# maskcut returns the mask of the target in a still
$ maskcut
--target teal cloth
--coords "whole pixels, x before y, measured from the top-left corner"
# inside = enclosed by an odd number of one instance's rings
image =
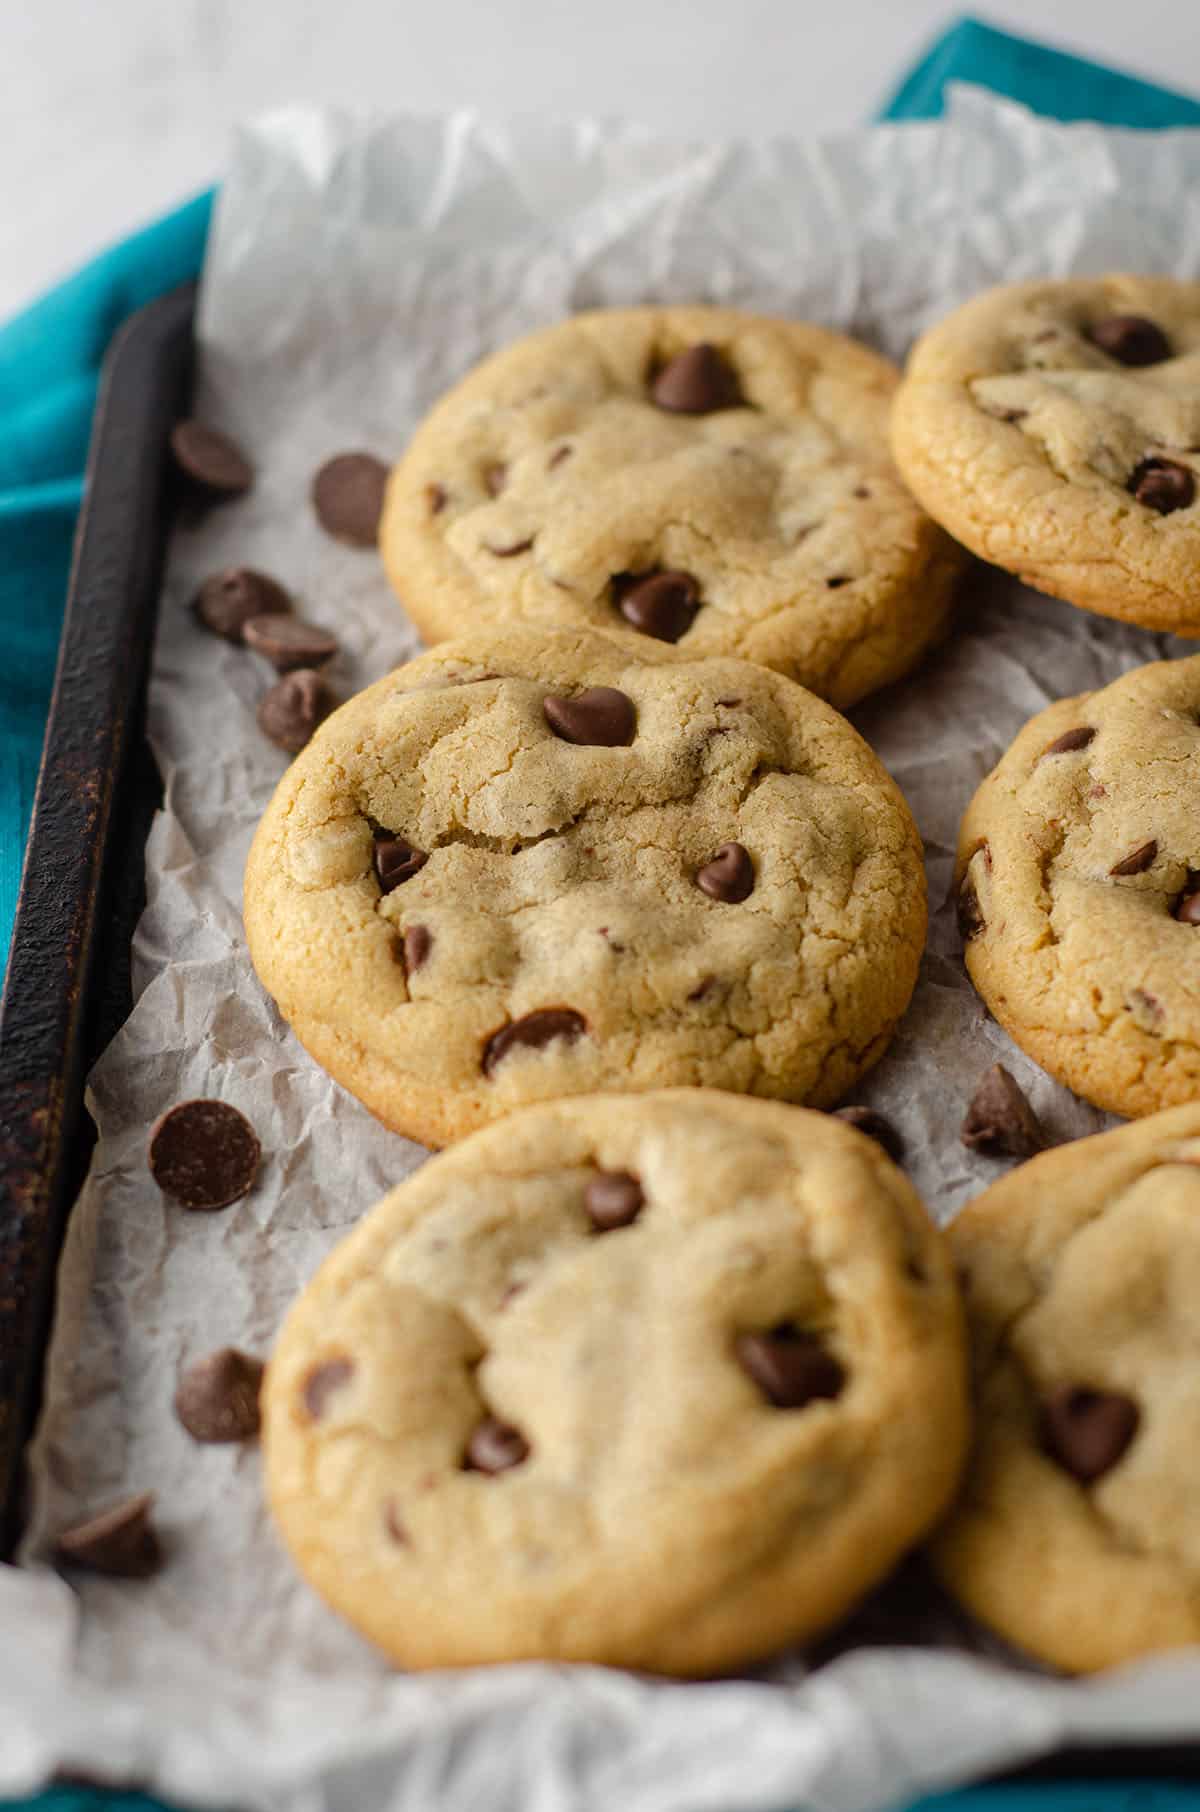
[[[0,681],[0,952],[6,952],[49,695],[99,368],[112,333],[132,311],[199,274],[211,211],[212,193],[199,197],[97,260],[0,331]],[[948,82],[979,84],[1052,118],[1137,127],[1200,126],[1200,102],[966,18],[946,31],[898,86],[879,114],[890,121],[939,116]],[[1080,1782],[1041,1786],[980,1787],[922,1800],[908,1812],[1198,1812],[1200,1789],[1158,1782]],[[143,1797],[70,1786],[1,1806],[16,1812],[169,1812]]]

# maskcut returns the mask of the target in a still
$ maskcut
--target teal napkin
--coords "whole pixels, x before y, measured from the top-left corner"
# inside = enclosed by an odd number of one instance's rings
[[[211,192],[197,198],[93,262],[0,330],[0,648],[0,954],[6,954],[51,685],[91,419],[102,356],[115,329],[138,307],[199,274],[212,204]],[[966,18],[946,31],[898,86],[878,116],[890,120],[933,118],[941,114],[948,82],[974,82],[1052,118],[1137,127],[1200,126],[1200,102]],[[984,1787],[922,1800],[908,1812],[1197,1812],[1195,1787],[1151,1782],[1081,1782],[1049,1786]],[[143,1797],[70,1786],[17,1802],[0,1802],[12,1812],[169,1812]]]

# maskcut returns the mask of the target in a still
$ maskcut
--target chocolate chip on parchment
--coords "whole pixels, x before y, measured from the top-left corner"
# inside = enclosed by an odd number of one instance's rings
[[[598,1231],[607,1232],[629,1225],[638,1217],[644,1204],[644,1196],[639,1179],[627,1171],[610,1172],[600,1171],[588,1184],[585,1193],[585,1207],[589,1217]]]
[[[383,834],[375,836],[373,852],[373,866],[382,893],[387,894],[416,875],[429,859],[428,854],[404,839]]]
[[[852,1105],[835,1109],[835,1116],[873,1139],[895,1163],[902,1162],[904,1154],[904,1142],[897,1130],[887,1118],[875,1110],[865,1106]]]
[[[968,870],[963,876],[958,892],[956,904],[957,925],[963,944],[968,943],[986,929],[986,922],[983,915],[974,881]]]
[[[477,1425],[468,1442],[464,1462],[464,1468],[494,1475],[517,1467],[527,1458],[530,1451],[529,1444],[519,1430],[489,1415]]]
[[[572,744],[588,746],[624,746],[633,742],[637,719],[636,708],[628,696],[616,688],[601,686],[587,688],[571,697],[549,694],[543,700],[543,715],[554,734]]]
[[[582,1014],[572,1008],[544,1008],[535,1010],[505,1025],[489,1036],[484,1045],[481,1064],[484,1074],[490,1077],[501,1062],[512,1050],[519,1048],[542,1049],[558,1038],[572,1043],[587,1032],[587,1024]]]
[[[194,1439],[203,1443],[239,1442],[253,1438],[260,1431],[259,1401],[264,1369],[262,1361],[237,1349],[226,1346],[194,1362],[182,1373],[174,1398],[174,1410],[181,1424]]]
[[[307,745],[318,726],[333,708],[334,701],[320,675],[311,669],[299,668],[286,674],[265,693],[259,703],[256,716],[259,727],[272,743],[289,753],[296,754]]]
[[[1039,1418],[1041,1443],[1048,1454],[1081,1483],[1090,1483],[1107,1473],[1119,1461],[1135,1436],[1141,1416],[1135,1402],[1124,1394],[1069,1384],[1054,1388],[1042,1401]]]
[[[837,1398],[845,1383],[845,1370],[816,1335],[786,1323],[766,1333],[745,1333],[736,1337],[735,1350],[739,1363],[773,1405],[784,1408],[801,1408],[816,1400]]]
[[[1145,871],[1152,865],[1158,854],[1158,840],[1152,839],[1133,850],[1130,854],[1119,861],[1109,870],[1110,877],[1123,877],[1135,875]]]
[[[162,1192],[189,1211],[213,1211],[230,1205],[249,1192],[256,1178],[261,1158],[261,1143],[247,1118],[236,1108],[220,1100],[196,1099],[180,1103],[163,1114],[152,1129],[148,1150],[149,1169]]]
[[[709,897],[722,903],[739,903],[745,900],[754,889],[755,873],[751,856],[739,842],[727,842],[719,847],[712,857],[697,872],[695,877],[696,885]]]
[[[163,1557],[160,1543],[150,1518],[155,1501],[153,1493],[145,1492],[111,1507],[102,1513],[60,1534],[55,1550],[62,1561],[99,1574],[116,1577],[147,1578],[160,1569]]]
[[[985,1073],[968,1107],[961,1129],[961,1141],[969,1149],[987,1156],[1027,1158],[1044,1149],[1048,1142],[1041,1124],[1017,1082],[1004,1066],[997,1062]]]
[[[339,645],[335,637],[319,627],[289,614],[270,613],[251,617],[243,624],[243,640],[248,647],[268,660],[278,672],[285,673],[302,668],[317,668],[337,654]]]
[[[371,548],[377,545],[379,523],[389,475],[388,467],[375,456],[365,452],[350,452],[333,457],[319,469],[312,483],[311,498],[320,524],[332,538],[356,547]]]
[[[251,568],[231,568],[206,578],[192,603],[201,624],[213,633],[236,643],[242,643],[245,624],[251,619],[265,614],[284,615],[292,609],[291,599],[284,587],[266,574]]]
[[[304,1406],[310,1418],[315,1421],[322,1419],[325,1414],[330,1398],[343,1388],[353,1377],[356,1369],[353,1361],[343,1357],[327,1361],[313,1369],[304,1380],[302,1391]]]
[[[226,435],[194,419],[187,419],[176,423],[170,433],[170,448],[177,467],[198,491],[214,501],[242,494],[250,489],[254,480],[253,467],[237,445]]]
[[[1127,487],[1137,501],[1161,514],[1167,514],[1191,506],[1195,497],[1195,479],[1191,470],[1178,462],[1163,458],[1154,457],[1145,459],[1134,469]]]
[[[635,629],[656,639],[676,643],[692,625],[700,605],[699,586],[692,576],[681,571],[663,570],[643,574],[619,573],[612,580],[613,601],[622,616]]]
[[[1166,335],[1156,323],[1148,318],[1130,314],[1117,314],[1094,322],[1085,334],[1097,347],[1124,365],[1131,367],[1143,367],[1164,361],[1172,356],[1172,348]]]
[[[404,965],[407,974],[411,975],[420,969],[427,960],[433,945],[433,936],[425,926],[419,924],[407,928],[403,935],[402,945]]]
[[[1039,759],[1081,750],[1090,745],[1096,734],[1096,728],[1089,726],[1079,726],[1065,732],[1047,746]]]
[[[651,386],[652,399],[657,406],[667,411],[688,414],[702,414],[743,406],[744,402],[736,376],[719,351],[711,343],[701,342],[676,355],[656,373]]]

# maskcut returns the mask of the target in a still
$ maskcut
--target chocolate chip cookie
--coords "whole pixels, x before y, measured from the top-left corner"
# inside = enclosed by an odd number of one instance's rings
[[[610,628],[679,646],[691,656],[734,655],[772,666],[843,708],[908,671],[946,620],[959,555],[900,484],[887,447],[887,422],[897,372],[874,352],[834,332],[720,307],[614,309],[585,314],[511,345],[490,358],[441,401],[418,431],[390,482],[381,529],[381,551],[397,592],[427,641],[460,634],[477,626],[543,623]]]
[[[929,512],[966,546],[1041,590],[1104,615],[1183,635],[1200,636],[1200,593],[1194,580],[1200,561],[1200,284],[1118,274],[1107,278],[1025,283],[992,290],[970,302],[924,336],[912,353],[893,411],[893,448],[902,475]]]
[[[934,1543],[934,1565],[969,1609],[1013,1643],[1057,1667],[1083,1671],[1114,1665],[1151,1651],[1200,1642],[1200,1529],[1195,1516],[1200,1466],[1200,1106],[1191,1105],[1041,1155],[988,1189],[954,1221],[949,1235],[964,1283],[974,1359],[977,1439],[959,1506]]]
[[[486,1130],[429,1163],[381,1202],[337,1249],[289,1315],[268,1368],[263,1426],[268,1494],[284,1538],[309,1582],[363,1633],[405,1667],[461,1665],[540,1657],[703,1675],[768,1653],[828,1626],[934,1522],[954,1491],[966,1442],[966,1365],[957,1292],[943,1244],[911,1187],[874,1142],[832,1118],[707,1090],[543,1103]]]
[[[1056,703],[1030,721],[977,792],[964,817],[959,837],[959,917],[969,974],[985,1001],[1016,1042],[1055,1077],[1097,1106],[1131,1117],[1198,1097],[1200,1083],[1200,656],[1139,667],[1100,691]]]
[[[256,836],[245,877],[245,925],[256,970],[307,1049],[391,1127],[438,1146],[528,1102],[553,1096],[693,1083],[829,1106],[881,1055],[914,987],[926,917],[920,843],[904,800],[866,744],[834,710],[781,676],[736,660],[691,660],[657,643],[582,631],[519,628],[444,645],[381,680],[328,718],[284,778]]]

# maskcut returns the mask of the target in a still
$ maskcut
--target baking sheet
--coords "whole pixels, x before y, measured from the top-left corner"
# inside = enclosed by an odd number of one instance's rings
[[[202,300],[200,414],[234,433],[261,473],[252,495],[178,531],[171,551],[152,683],[150,725],[167,792],[147,849],[148,906],[135,943],[135,1013],[93,1073],[90,1101],[102,1135],[66,1244],[44,1414],[31,1454],[34,1513],[21,1568],[0,1568],[0,1792],[21,1792],[58,1767],[142,1782],[179,1801],[274,1812],[566,1812],[762,1812],[789,1806],[858,1812],[1082,1738],[1200,1736],[1200,1657],[1176,1658],[1080,1685],[1013,1668],[955,1619],[912,1627],[923,1648],[854,1648],[812,1673],[794,1656],[752,1678],[683,1687],[595,1669],[535,1665],[425,1678],[394,1675],[297,1580],[265,1521],[255,1449],[196,1448],[169,1408],[179,1366],[225,1341],[265,1352],[288,1304],[344,1229],[424,1155],[378,1126],[304,1056],[253,979],[240,925],[241,866],[257,819],[286,763],[258,734],[253,711],[269,677],[255,657],[202,634],[186,606],[202,576],[228,563],[260,565],[294,588],[302,611],[339,632],[344,650],[330,676],[343,695],[377,678],[416,647],[373,554],[338,547],[317,528],[306,498],[312,472],[330,454],[359,446],[393,457],[424,407],[479,356],[509,338],[584,305],[705,298],[811,317],[858,332],[899,357],[915,331],[980,287],[1009,278],[1133,267],[1200,274],[1200,136],[1054,127],[972,91],[958,92],[947,124],[866,129],[825,142],[687,148],[612,124],[490,129],[471,119],[367,122],[292,109],[241,133],[217,214]],[[892,1050],[862,1093],[903,1129],[912,1176],[941,1219],[1000,1172],[960,1147],[957,1128],[976,1077],[998,1056],[1011,1065],[1057,1138],[1081,1135],[1104,1123],[1015,1052],[965,982],[948,894],[956,824],[969,794],[1026,718],[1055,697],[1097,685],[1171,645],[989,580],[972,590],[953,639],[908,683],[855,716],[906,791],[926,839],[933,920],[919,992]],[[145,1133],[160,1110],[191,1094],[222,1096],[252,1115],[267,1155],[259,1188],[225,1214],[186,1216],[165,1204],[144,1168]],[[41,1560],[55,1531],[111,1498],[155,1488],[170,1564],[149,1583],[58,1578]]]

